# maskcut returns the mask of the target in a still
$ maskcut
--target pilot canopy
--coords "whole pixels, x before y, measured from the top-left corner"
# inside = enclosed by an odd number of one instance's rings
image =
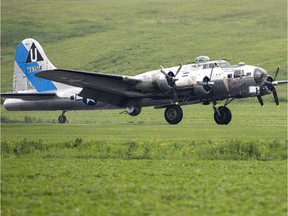
[[[195,59],[195,63],[201,63],[205,62],[210,61],[210,58],[207,56],[199,56]]]

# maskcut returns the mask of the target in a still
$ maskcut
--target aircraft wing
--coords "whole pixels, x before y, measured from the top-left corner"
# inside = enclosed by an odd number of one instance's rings
[[[83,88],[82,92],[78,95],[84,97],[97,100],[111,104],[119,106],[126,106],[132,100],[136,98],[143,97],[143,94],[136,92],[132,90],[134,86],[141,82],[141,80],[130,77],[124,76],[99,73],[77,71],[71,70],[56,69],[54,70],[50,70],[39,72],[35,76],[46,79],[65,84],[77,87]]]
[[[36,76],[42,78],[69,85],[84,88],[97,89],[95,90],[104,91],[110,93],[114,93],[120,95],[126,96],[125,92],[133,87],[142,81],[140,80],[129,77],[124,76],[107,74],[88,72],[84,72],[71,70],[56,69],[54,70],[49,70],[40,72],[36,74]]]
[[[15,99],[30,100],[42,100],[49,99],[57,97],[55,93],[1,93],[1,98],[11,98]]]

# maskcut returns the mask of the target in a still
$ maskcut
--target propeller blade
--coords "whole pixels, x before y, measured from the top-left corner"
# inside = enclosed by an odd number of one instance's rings
[[[199,82],[196,84],[203,86],[208,86],[210,84],[207,82]]]
[[[175,104],[176,103],[178,103],[178,98],[176,90],[176,81],[179,80],[175,78],[180,71],[182,67],[182,66],[181,64],[177,71],[175,76],[173,76],[173,73],[171,70],[169,73],[167,73],[162,65],[160,65],[161,69],[160,71],[164,76],[165,74],[165,77],[167,81],[168,85],[169,85],[173,88],[171,89],[173,96]],[[171,72],[172,74],[168,74]]]
[[[210,77],[210,82],[211,80],[214,68],[214,65],[213,65],[211,70]]]
[[[161,69],[160,71],[166,78],[168,75],[165,71]]]
[[[277,77],[280,67],[278,65],[278,67],[275,73],[274,80],[275,81]]]
[[[279,105],[279,101],[277,93],[276,88],[273,88],[273,94],[274,100],[277,106]]]
[[[261,106],[265,105],[264,104],[262,97],[259,95],[257,95],[257,98]]]
[[[181,69],[183,65],[181,64],[178,69],[175,75],[175,78],[181,70]]]
[[[165,71],[164,67],[161,65],[160,64],[161,69],[160,72],[164,75],[165,75],[166,78],[168,75]]]

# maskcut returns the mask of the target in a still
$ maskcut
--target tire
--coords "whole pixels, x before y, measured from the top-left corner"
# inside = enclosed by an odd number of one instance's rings
[[[61,114],[58,118],[58,122],[62,124],[64,124],[66,121],[66,116],[62,114],[62,116]]]
[[[126,109],[127,113],[131,116],[136,116],[140,114],[142,109],[141,107],[137,107],[131,106],[133,107],[127,107]]]
[[[168,106],[165,111],[164,116],[166,121],[170,124],[177,124],[182,120],[183,116],[183,112],[181,107],[176,105],[170,105],[172,106]]]
[[[225,125],[229,124],[232,118],[232,114],[229,108],[221,106],[218,108],[220,115],[220,117],[216,111],[214,113],[214,118],[215,122],[219,125]]]

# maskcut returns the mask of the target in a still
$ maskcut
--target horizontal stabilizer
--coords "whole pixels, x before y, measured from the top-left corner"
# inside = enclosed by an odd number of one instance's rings
[[[2,95],[1,93],[1,98],[10,98],[14,99],[31,100],[42,100],[49,99],[57,97],[55,93],[3,93]]]

